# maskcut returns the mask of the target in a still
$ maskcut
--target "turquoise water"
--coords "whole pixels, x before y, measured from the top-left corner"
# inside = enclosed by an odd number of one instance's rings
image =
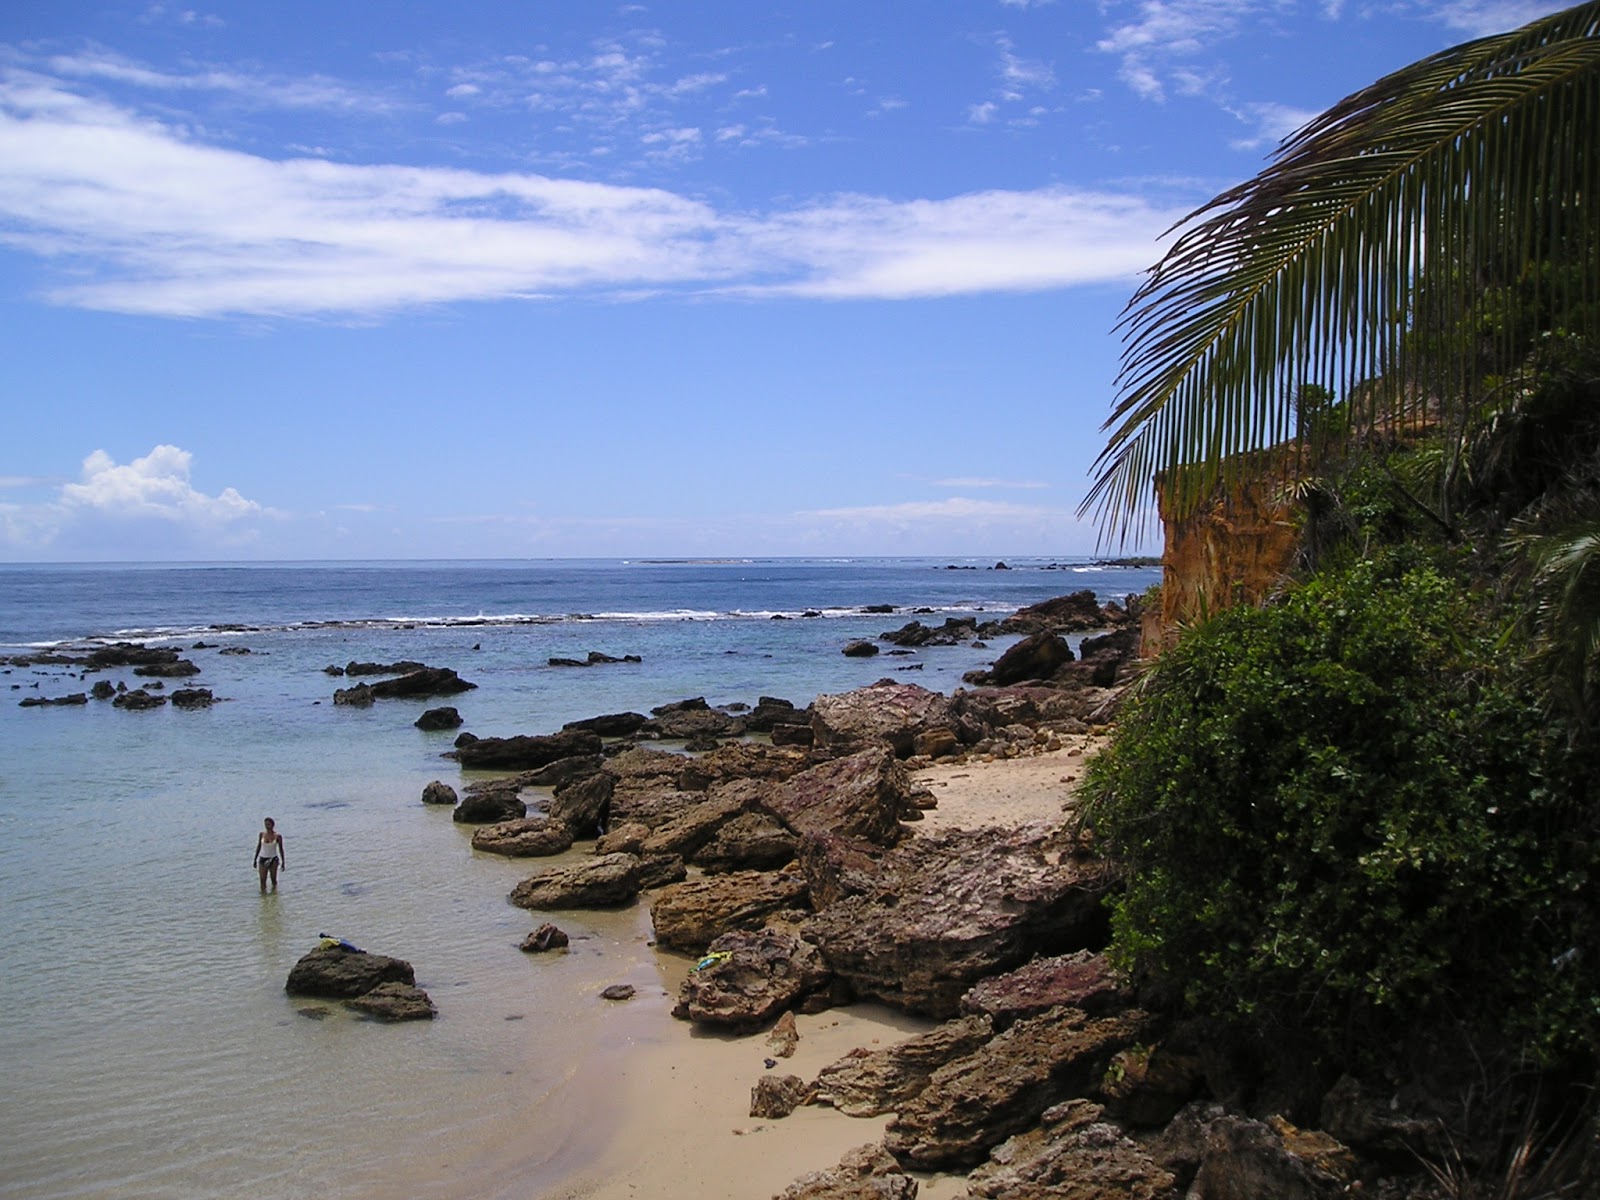
[[[1006,570],[951,571],[931,559],[860,562],[354,564],[174,568],[0,567],[0,657],[51,646],[80,650],[124,636],[182,648],[203,673],[167,686],[208,686],[220,700],[207,710],[19,707],[20,698],[87,690],[96,679],[139,683],[126,669],[80,678],[64,667],[12,667],[0,679],[0,816],[0,1066],[0,1195],[22,1197],[356,1197],[484,1194],[474,1166],[525,1142],[530,1180],[572,1168],[605,1132],[596,1074],[632,1041],[650,1038],[669,1008],[644,909],[559,916],[574,945],[566,957],[524,956],[515,947],[535,921],[504,898],[516,881],[543,865],[474,853],[467,828],[419,802],[428,781],[466,782],[443,754],[455,734],[423,734],[411,725],[425,706],[454,703],[478,735],[551,732],[567,720],[703,695],[715,705],[779,695],[801,704],[921,664],[899,677],[947,692],[1005,646],[930,648],[906,658],[845,659],[843,643],[904,624],[963,612],[1001,613],[1085,586],[1119,599],[1154,582],[1153,571],[1119,568],[1060,570],[1041,559]],[[282,992],[289,967],[326,932],[411,961],[440,1011],[437,1021],[384,1027]],[[334,707],[326,664],[405,658],[453,668],[480,687],[451,699]],[[250,858],[262,817],[272,815],[285,838],[288,864],[277,895],[260,896]],[[552,669],[548,657],[636,653],[642,663]],[[596,999],[610,982],[634,982],[640,996],[624,1006]],[[860,607],[887,602],[901,611],[869,616]]]

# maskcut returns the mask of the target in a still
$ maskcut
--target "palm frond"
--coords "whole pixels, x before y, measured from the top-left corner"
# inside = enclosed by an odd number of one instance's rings
[[[1339,103],[1285,142],[1265,172],[1212,200],[1180,224],[1175,244],[1132,297],[1119,325],[1125,344],[1108,441],[1092,469],[1096,480],[1079,511],[1098,513],[1103,539],[1126,541],[1150,511],[1150,489],[1161,477],[1168,511],[1182,515],[1213,493],[1218,483],[1249,470],[1249,454],[1295,437],[1294,396],[1303,385],[1316,384],[1371,407],[1366,419],[1395,420],[1450,400],[1448,389],[1408,387],[1408,359],[1432,311],[1461,311],[1481,289],[1485,271],[1517,271],[1530,262],[1572,254],[1589,263],[1600,240],[1600,0],[1592,0],[1502,35],[1466,43],[1396,72]],[[1600,285],[1591,269],[1548,272],[1520,301],[1581,323],[1574,332],[1600,332]]]

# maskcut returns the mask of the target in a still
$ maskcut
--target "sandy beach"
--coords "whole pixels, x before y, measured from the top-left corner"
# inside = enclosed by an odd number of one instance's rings
[[[847,1150],[879,1140],[890,1117],[852,1118],[825,1106],[804,1106],[780,1121],[749,1117],[750,1089],[765,1071],[797,1075],[810,1082],[822,1068],[857,1047],[882,1047],[926,1031],[933,1023],[874,1004],[859,1004],[797,1018],[800,1039],[792,1058],[776,1058],[765,1033],[737,1037],[708,1034],[671,1019],[660,1041],[650,1038],[631,1048],[617,1071],[621,1078],[615,1129],[591,1164],[556,1187],[504,1194],[542,1200],[744,1200],[777,1195],[800,1175],[834,1166]],[[913,772],[913,780],[936,795],[937,805],[917,827],[926,829],[994,827],[1060,819],[1087,760],[1102,740],[1092,734],[1063,738],[1061,749],[1019,758],[934,765]],[[950,1176],[919,1176],[922,1200],[944,1200],[964,1193],[964,1179]],[[687,958],[662,956],[663,989],[672,995],[692,964]]]

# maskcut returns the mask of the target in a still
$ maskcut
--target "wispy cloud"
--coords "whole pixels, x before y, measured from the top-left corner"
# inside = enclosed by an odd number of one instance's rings
[[[1047,489],[1051,485],[1040,481],[1016,481],[992,478],[972,477],[960,477],[932,481],[933,486],[945,488],[969,489],[973,488],[986,489],[1026,490]]]
[[[1139,0],[1135,18],[1113,26],[1096,46],[1100,51],[1120,57],[1120,77],[1140,96],[1157,101],[1164,99],[1169,87],[1192,87],[1192,60],[1218,43],[1235,35],[1244,25],[1264,13],[1284,7],[1290,0]]]
[[[1250,135],[1233,140],[1230,144],[1236,149],[1250,149],[1271,148],[1298,130],[1318,115],[1315,111],[1270,102],[1266,103],[1248,103],[1231,110],[1241,122],[1253,128]]]
[[[49,299],[72,306],[168,316],[371,314],[415,305],[574,293],[632,293],[661,289],[837,298],[900,298],[1061,287],[1129,278],[1160,256],[1156,239],[1186,208],[1165,208],[1137,196],[1054,188],[1022,192],[997,191],[907,202],[851,195],[774,213],[726,212],[665,190],[562,180],[534,174],[271,159],[203,143],[189,132],[78,92],[53,77],[16,70],[0,75],[0,243],[35,254],[60,269]],[[663,130],[653,148],[663,153],[704,140],[696,128]]]
[[[987,99],[967,106],[967,124],[975,126],[989,125],[1005,119],[1012,106],[1022,105],[1024,116],[1011,118],[1013,123],[1031,124],[1037,118],[1031,101],[1054,89],[1056,80],[1053,68],[1046,62],[1019,54],[1012,39],[1003,32],[992,37],[996,56],[994,89]]]
[[[103,52],[53,56],[46,64],[51,73],[72,78],[107,81],[148,90],[172,92],[221,92],[260,107],[378,113],[391,112],[396,106],[391,100],[320,77],[300,78],[250,74],[229,70],[207,69],[186,73],[159,71],[111,53]]]

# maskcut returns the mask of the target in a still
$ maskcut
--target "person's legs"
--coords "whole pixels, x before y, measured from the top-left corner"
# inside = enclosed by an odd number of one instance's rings
[[[258,868],[261,893],[267,892],[267,882],[269,870],[275,867],[275,861],[270,861],[262,858],[258,863]]]
[[[268,872],[270,879],[272,891],[276,891],[278,879],[279,860],[275,857],[268,862]]]

